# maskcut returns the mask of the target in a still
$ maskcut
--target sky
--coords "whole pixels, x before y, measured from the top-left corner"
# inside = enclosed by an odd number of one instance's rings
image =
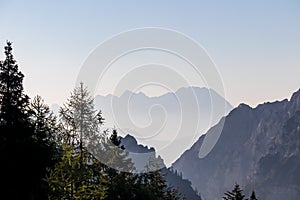
[[[300,88],[300,0],[270,0],[218,1],[214,0],[206,1],[142,1],[138,0],[112,1],[30,1],[0,0],[0,47],[4,46],[6,40],[13,41],[14,55],[19,65],[20,70],[25,74],[24,85],[26,93],[32,97],[38,94],[42,96],[48,104],[56,103],[61,104],[68,98],[75,85],[76,78],[84,61],[97,46],[107,39],[121,32],[133,29],[147,27],[157,27],[171,29],[182,33],[192,38],[203,46],[216,65],[222,79],[226,98],[234,107],[244,102],[254,107],[260,103],[288,98]],[[149,96],[158,94],[149,92]],[[5,58],[2,53],[0,59]]]

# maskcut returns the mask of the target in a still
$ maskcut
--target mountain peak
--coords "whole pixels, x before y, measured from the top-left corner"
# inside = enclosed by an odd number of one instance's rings
[[[146,153],[153,152],[156,150],[152,147],[150,147],[139,144],[138,143],[135,137],[129,134],[128,134],[123,138],[121,138],[121,142],[123,146],[124,145],[126,150],[130,151],[128,152],[141,153]]]
[[[248,104],[242,103],[241,104],[240,103],[238,107],[240,108],[251,109],[251,108]]]
[[[140,91],[139,92],[129,91],[131,90],[128,90],[124,91],[120,97],[120,98],[123,97],[137,96],[148,97],[146,94]]]
[[[128,134],[122,139],[124,140],[128,143],[131,143],[137,145],[137,141],[136,140],[132,135]]]
[[[300,88],[298,91],[294,92],[292,96],[290,101],[293,101],[300,102]]]

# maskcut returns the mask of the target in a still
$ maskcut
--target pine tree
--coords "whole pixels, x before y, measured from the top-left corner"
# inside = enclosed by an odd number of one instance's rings
[[[234,188],[231,192],[229,191],[228,190],[225,194],[225,197],[222,198],[225,200],[244,200],[245,195],[243,195],[243,193],[241,192],[243,192],[240,188],[238,184],[236,184]]]

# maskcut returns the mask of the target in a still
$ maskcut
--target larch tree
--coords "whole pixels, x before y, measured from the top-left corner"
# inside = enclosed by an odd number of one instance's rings
[[[86,87],[84,87],[83,83],[80,83],[80,86],[75,88],[70,97],[64,105],[60,110],[60,121],[67,135],[66,138],[68,143],[73,144],[79,146],[81,151],[85,145],[86,146],[88,142],[92,142],[92,140],[97,139],[97,135],[99,135],[99,128],[103,123],[104,118],[102,116],[101,112],[96,111],[94,107],[94,100]]]
[[[104,175],[104,171],[103,166],[87,148],[89,143],[99,139],[100,129],[104,119],[102,117],[101,112],[97,112],[94,108],[94,100],[81,82],[80,86],[75,88],[67,102],[60,110],[60,115],[59,119],[60,125],[58,138],[61,139],[57,142],[60,146],[62,153],[61,159],[53,168],[49,168],[46,180],[50,188],[49,199],[104,199],[106,195],[106,179]]]

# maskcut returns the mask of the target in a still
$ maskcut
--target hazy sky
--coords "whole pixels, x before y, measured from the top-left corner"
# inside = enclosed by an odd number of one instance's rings
[[[4,46],[6,40],[13,41],[14,55],[22,71],[25,75],[25,90],[31,96],[39,94],[49,103],[63,103],[75,85],[76,78],[82,64],[92,50],[103,41],[111,36],[130,29],[146,27],[159,27],[173,29],[189,36],[194,39],[204,47],[216,64],[222,76],[227,100],[235,106],[242,102],[255,106],[261,102],[290,97],[291,93],[300,89],[300,0],[286,0],[278,1],[274,0],[224,1],[142,1],[138,0],[134,1],[127,0],[121,1],[27,1],[0,1],[0,47]],[[4,57],[2,53],[0,59]]]

